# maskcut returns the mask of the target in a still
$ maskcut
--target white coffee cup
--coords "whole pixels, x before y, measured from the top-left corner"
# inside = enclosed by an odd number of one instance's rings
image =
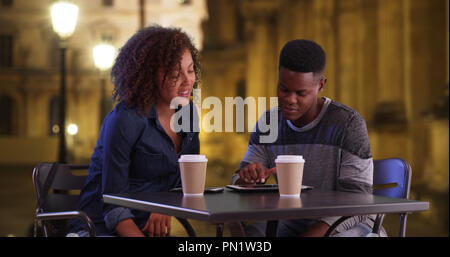
[[[305,161],[301,155],[278,155],[275,161],[277,169],[277,176],[280,196],[292,196],[299,197],[301,193],[302,180],[303,176],[303,170]]]
[[[203,195],[205,187],[206,173],[207,161],[209,160],[203,155],[181,155],[178,161],[180,166],[181,177],[182,183],[182,188],[184,195]]]

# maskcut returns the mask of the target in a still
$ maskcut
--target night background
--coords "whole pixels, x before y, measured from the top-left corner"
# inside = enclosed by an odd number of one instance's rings
[[[321,44],[328,56],[325,74],[329,81],[321,94],[353,108],[363,116],[367,123],[373,159],[399,157],[409,161],[413,171],[410,199],[430,202],[430,211],[409,214],[406,236],[448,236],[449,226],[448,206],[449,162],[449,0],[166,0],[88,0],[70,1],[80,7],[74,33],[62,43],[61,37],[53,30],[50,12],[51,0],[0,0],[0,236],[31,236],[36,203],[31,177],[34,166],[41,162],[55,162],[63,158],[69,163],[88,163],[96,143],[101,122],[106,114],[115,104],[111,102],[112,86],[107,69],[94,60],[93,48],[100,43],[109,44],[117,50],[140,28],[155,23],[165,26],[180,27],[192,36],[200,52],[202,71],[201,81],[202,97],[215,96],[223,101],[225,97],[276,97],[278,54],[285,42],[297,38],[311,39]],[[206,186],[227,185],[246,151],[250,133],[205,133],[200,133],[201,151],[209,160]],[[199,236],[215,236],[215,226],[201,222],[191,221]],[[397,236],[398,215],[389,215],[383,224],[390,236]],[[61,87],[61,46],[65,49],[64,58],[65,103],[62,107],[59,95]],[[173,219],[173,235],[186,235],[180,225]],[[61,131],[65,131],[65,153],[60,151]],[[65,127],[60,124],[61,113],[65,113]],[[99,61],[111,58],[104,55]]]

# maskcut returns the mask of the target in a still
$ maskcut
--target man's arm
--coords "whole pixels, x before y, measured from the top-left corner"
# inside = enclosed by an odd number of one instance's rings
[[[276,171],[272,168],[274,167],[269,167],[269,157],[267,153],[266,144],[260,143],[260,135],[261,133],[258,128],[257,124],[254,130],[251,134],[247,150],[243,158],[237,171],[233,175],[231,180],[231,184],[243,184],[260,183],[264,183],[268,176]],[[264,114],[260,119],[266,117]]]
[[[336,185],[336,190],[341,191],[361,193],[372,193],[373,173],[373,162],[365,120],[359,114],[355,114],[347,123],[346,131],[343,140],[342,151],[339,170]],[[343,222],[336,230],[340,232],[347,230],[357,224],[365,221],[371,215],[364,215],[362,216],[356,216]],[[324,217],[319,220],[330,226],[341,217]]]

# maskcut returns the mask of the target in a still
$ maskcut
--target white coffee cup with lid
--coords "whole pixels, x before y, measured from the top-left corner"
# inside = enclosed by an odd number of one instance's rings
[[[279,191],[280,196],[290,196],[299,197],[301,193],[302,180],[303,176],[303,170],[305,161],[302,155],[278,155],[275,161],[277,169],[277,175]]]
[[[182,184],[183,195],[203,195],[205,187],[206,174],[206,170],[208,159],[203,155],[181,155],[178,161],[180,166],[180,169]]]

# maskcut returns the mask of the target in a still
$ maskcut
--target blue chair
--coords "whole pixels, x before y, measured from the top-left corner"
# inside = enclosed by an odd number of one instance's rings
[[[408,199],[409,197],[411,181],[411,175],[412,173],[411,168],[407,161],[399,158],[389,158],[387,159],[374,160],[373,185],[373,194],[375,195],[398,198],[403,198]],[[400,216],[400,224],[399,237],[405,237],[406,231],[407,213],[402,213]],[[378,234],[385,215],[383,214],[378,214],[373,227],[372,233]],[[328,230],[325,236],[329,236],[341,223],[351,217],[342,217],[333,224]]]

